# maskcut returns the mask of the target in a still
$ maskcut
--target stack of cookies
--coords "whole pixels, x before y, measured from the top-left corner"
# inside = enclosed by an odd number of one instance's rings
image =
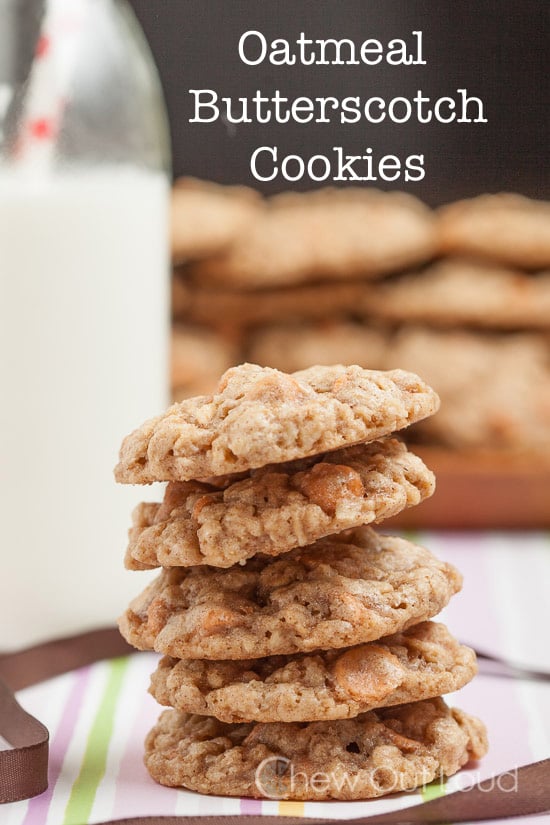
[[[439,397],[415,375],[400,370],[379,372],[344,366],[314,367],[291,375],[245,363],[223,375],[214,394],[182,401],[129,435],[123,443],[115,478],[123,483],[169,482],[162,503],[141,503],[134,512],[125,565],[133,570],[163,567],[159,576],[134,600],[119,622],[122,634],[135,647],[165,654],[152,678],[150,691],[161,704],[169,706],[146,739],[146,765],[153,778],[162,784],[211,794],[289,799],[361,799],[411,789],[451,773],[487,752],[485,729],[480,721],[446,705],[441,695],[459,689],[474,676],[476,669],[474,652],[458,643],[443,625],[430,621],[462,586],[459,572],[408,540],[378,534],[370,526],[432,495],[434,475],[392,434],[436,412]]]

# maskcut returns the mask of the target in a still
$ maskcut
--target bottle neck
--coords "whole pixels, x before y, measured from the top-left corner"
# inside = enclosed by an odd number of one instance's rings
[[[121,0],[16,0],[0,0],[0,10],[6,12],[0,39],[0,126],[3,159],[30,159],[39,168],[62,164],[128,163],[144,168],[169,171],[170,159],[167,117],[157,71],[145,38],[130,7]]]

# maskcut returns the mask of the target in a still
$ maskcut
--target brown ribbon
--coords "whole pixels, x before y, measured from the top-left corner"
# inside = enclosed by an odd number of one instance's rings
[[[6,684],[0,680],[0,733],[14,748],[0,752],[0,802],[12,802],[42,793],[47,787],[48,747],[49,734],[44,725],[23,710]]]
[[[12,802],[38,795],[47,789],[48,731],[41,723],[23,710],[12,692],[99,660],[127,654],[132,650],[113,627],[53,641],[14,653],[0,655],[0,733],[13,747],[0,752],[0,803]],[[307,820],[312,825],[340,825],[343,821],[357,825],[421,825],[481,821],[550,812],[550,758],[518,768],[514,773],[514,791],[509,788],[510,772],[483,781],[464,791],[457,792],[399,811],[347,820],[323,819]],[[182,816],[138,817],[106,822],[97,825],[303,825],[303,818],[248,815],[244,816]]]
[[[134,651],[122,638],[116,629],[108,628],[48,642],[20,651],[0,655],[0,734],[13,748],[0,751],[0,803],[14,802],[35,796],[45,791],[47,787],[49,733],[45,726],[21,708],[12,692],[100,660],[127,654]]]
[[[121,636],[117,629],[109,627],[47,642],[13,653],[0,654],[0,676],[14,692],[53,677],[104,659],[108,659],[137,652]]]

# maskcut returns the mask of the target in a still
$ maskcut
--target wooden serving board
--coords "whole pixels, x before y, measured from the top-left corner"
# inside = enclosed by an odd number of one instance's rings
[[[436,475],[437,485],[434,496],[417,507],[409,508],[383,524],[406,529],[536,529],[550,528],[550,456],[508,454],[488,451],[470,452],[454,452],[437,448],[411,445],[411,449],[420,456]]]

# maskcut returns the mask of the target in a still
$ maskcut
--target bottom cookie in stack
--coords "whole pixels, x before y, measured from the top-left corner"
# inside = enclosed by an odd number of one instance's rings
[[[165,711],[147,738],[145,762],[152,777],[161,784],[187,788],[207,794],[295,800],[364,799],[415,789],[440,777],[452,775],[471,759],[481,758],[487,750],[485,729],[480,721],[457,709],[449,708],[441,697],[368,712],[349,720],[303,723],[256,723],[228,724],[211,717],[188,714],[173,710]]]

